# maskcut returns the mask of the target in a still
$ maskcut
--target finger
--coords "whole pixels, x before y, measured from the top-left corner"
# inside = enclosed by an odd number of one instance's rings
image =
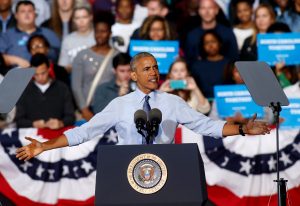
[[[21,153],[19,152],[25,151],[26,147],[21,147],[20,149],[19,147],[16,151],[16,153]]]
[[[23,161],[27,161],[33,157],[29,156]]]
[[[251,117],[250,121],[254,122],[257,117],[257,113],[256,113]]]
[[[27,153],[18,158],[20,160],[22,160],[28,157],[29,155]]]
[[[30,137],[26,137],[24,138],[32,142],[34,141],[34,139]]]
[[[28,153],[25,151],[22,152],[17,154],[16,157],[17,158],[18,158]]]

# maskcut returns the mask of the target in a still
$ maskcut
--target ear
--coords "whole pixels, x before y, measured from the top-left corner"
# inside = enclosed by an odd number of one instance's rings
[[[136,72],[132,71],[131,74],[131,79],[136,82],[137,80],[137,76]]]

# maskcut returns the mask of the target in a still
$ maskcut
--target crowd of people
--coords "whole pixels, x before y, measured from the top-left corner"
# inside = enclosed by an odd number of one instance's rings
[[[11,69],[17,66],[23,68],[32,67],[36,68],[34,77],[19,101],[11,117],[3,116],[3,121],[9,123],[13,122],[18,127],[28,127],[58,129],[75,124],[80,119],[89,120],[97,113],[103,110],[108,103],[116,97],[127,94],[135,90],[135,84],[130,79],[130,65],[129,46],[131,40],[149,40],[153,41],[174,40],[179,42],[179,50],[178,59],[170,66],[168,74],[162,78],[160,90],[180,96],[194,109],[206,115],[216,112],[211,109],[214,96],[213,89],[215,85],[243,83],[237,71],[232,62],[239,60],[255,61],[258,57],[256,40],[258,34],[267,33],[300,32],[300,0],[233,0],[229,1],[213,0],[70,0],[0,0],[0,72],[3,76]],[[283,87],[297,83],[299,78],[297,66],[286,66],[284,62],[278,62],[273,69]],[[185,88],[172,88],[171,80],[184,80],[186,84]],[[8,124],[1,124],[2,128]]]

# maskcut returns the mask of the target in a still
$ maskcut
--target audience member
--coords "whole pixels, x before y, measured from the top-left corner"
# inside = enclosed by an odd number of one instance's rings
[[[281,61],[277,63],[273,69],[279,81],[280,85],[284,88],[293,84],[298,80],[295,66],[289,65],[291,66],[286,66],[283,58]],[[291,32],[291,31],[288,25],[284,23],[279,22],[275,22],[268,28],[267,33],[286,33]]]
[[[84,49],[88,48],[95,45],[94,32],[92,26],[92,20],[93,18],[90,6],[86,3],[82,3],[84,4],[79,4],[75,6],[72,19],[75,25],[75,31],[65,37],[63,40],[61,49],[58,64],[64,67],[68,70],[67,71],[71,72],[72,68],[72,64],[74,59],[79,52]]]
[[[145,3],[145,5],[148,11],[148,17],[156,15],[156,16],[160,16],[168,20],[169,21],[173,19],[167,19],[168,17],[169,12],[168,5],[166,1],[167,0],[147,0]],[[131,37],[131,39],[140,39],[140,28],[137,28],[133,33]],[[144,21],[147,19],[144,19],[143,23],[144,25]]]
[[[19,1],[16,6],[16,10],[15,17],[17,21],[17,26],[8,30],[0,38],[0,52],[11,55],[17,56],[22,58],[28,61],[30,60],[31,56],[26,47],[27,42],[30,37],[35,34],[40,34],[46,37],[50,44],[49,58],[55,61],[57,60],[59,50],[60,46],[60,42],[58,38],[53,31],[42,27],[37,27],[35,24],[35,19],[36,17],[34,4],[30,1]]]
[[[291,8],[291,2],[293,1],[289,0],[273,0],[273,1],[275,5],[273,6],[277,17],[277,19],[281,17],[282,17],[282,16],[285,12]]]
[[[30,1],[34,4],[35,8],[36,17],[35,20],[35,25],[39,27],[40,26],[51,17],[50,5],[49,4],[46,0],[28,0]],[[15,3],[17,3],[25,0],[14,0]],[[14,4],[13,7],[13,12],[14,10],[16,4]]]
[[[145,40],[152,40],[156,41],[161,40],[173,40],[175,39],[175,35],[168,22],[164,17],[153,15],[155,16],[150,16],[146,18],[141,28],[140,27],[139,37],[140,39]]]
[[[245,39],[240,55],[240,60],[247,61],[253,61],[257,60],[257,46],[256,42],[257,34],[261,34],[266,33],[268,28],[271,24],[275,22],[276,18],[273,8],[268,4],[260,4],[255,11],[254,19],[255,25],[255,29],[253,35]]]
[[[237,40],[238,48],[240,50],[241,50],[245,39],[248,37],[253,35],[254,31],[254,24],[252,20],[253,11],[252,10],[252,3],[247,0],[237,0],[235,4],[233,6],[235,15],[235,19],[234,23],[235,25],[233,31]]]
[[[12,0],[1,0],[0,3],[0,33],[5,33],[7,30],[8,29],[16,26],[16,20],[14,16],[14,15],[11,10],[12,10]]]
[[[117,0],[116,3],[116,22],[112,27],[112,40],[113,38],[114,47],[117,49],[121,52],[125,52],[127,51],[132,33],[140,26],[132,21],[133,17],[134,7],[134,1],[132,0]]]
[[[61,40],[65,38],[68,34],[72,32],[72,17],[73,11],[75,4],[75,0],[54,0],[52,4],[51,13],[51,18],[42,25],[53,30],[58,36]]]
[[[38,35],[35,35],[31,36],[27,43],[27,48],[29,52],[30,52],[32,56],[38,53],[48,56],[49,49],[50,45],[47,39],[42,35],[36,34]],[[54,62],[50,60],[49,61],[49,74],[52,79],[57,79],[63,82],[67,85],[70,86],[70,78],[68,73],[65,68],[58,65]]]
[[[69,90],[65,84],[57,80],[51,79],[49,75],[49,63],[48,59],[45,55],[41,54],[37,54],[32,57],[31,61],[31,65],[35,67],[35,71],[34,80],[30,82],[19,101],[17,105],[16,118],[16,122],[18,127],[29,127],[42,128],[59,129],[65,126],[73,125],[75,119],[74,112],[74,108],[71,94]]]
[[[111,35],[111,23],[107,19],[95,19],[94,25],[96,45],[90,48],[80,51],[74,60],[73,65],[73,69],[71,77],[71,85],[74,96],[78,107],[84,119],[89,120],[93,115],[90,109],[90,102],[86,102],[92,90],[92,85],[97,74],[101,74],[98,80],[94,85],[99,85],[112,79],[113,75],[112,57],[116,55],[117,51],[111,48],[109,44],[109,40]]]
[[[132,91],[130,87],[130,79],[131,79],[130,75],[131,71],[130,66],[131,57],[128,54],[124,53],[120,53],[115,56],[112,61],[114,70],[114,78],[110,81],[102,84],[98,86],[95,92],[93,104],[92,107],[94,115],[95,114],[102,111],[109,103],[110,101],[119,96],[122,96]]]
[[[224,67],[228,63],[228,59],[221,54],[221,49],[223,45],[221,38],[215,30],[207,30],[202,36],[201,42],[203,42],[200,48],[200,53],[203,60],[198,60],[194,62],[191,68],[192,75],[194,78],[198,86],[202,91],[205,97],[210,98],[214,98],[214,86],[219,85],[223,83],[223,79]]]
[[[159,89],[162,91],[174,94],[184,99],[188,104],[190,106],[194,109],[204,114],[208,113],[210,110],[210,105],[207,99],[206,99],[197,85],[194,79],[189,73],[188,69],[187,64],[184,59],[178,59],[171,65],[165,82],[161,85]],[[173,87],[172,86],[172,81],[176,80],[174,81],[182,80],[185,85],[181,85],[184,87],[178,86],[181,88]]]
[[[200,41],[202,36],[206,30],[214,29],[217,33],[222,39],[223,44],[223,48],[220,52],[225,56],[230,59],[237,59],[238,55],[238,49],[237,44],[234,33],[231,29],[222,25],[217,22],[216,17],[219,11],[219,7],[214,0],[199,0],[199,14],[201,18],[201,25],[197,28],[193,30],[188,34],[185,52],[186,57],[189,64],[191,64],[198,59],[202,59],[199,49],[200,45],[204,43]]]
[[[281,22],[286,23],[290,28],[293,32],[300,32],[300,14],[299,16],[300,10],[300,0],[294,0],[290,10],[284,12],[283,15],[280,16],[278,20]]]

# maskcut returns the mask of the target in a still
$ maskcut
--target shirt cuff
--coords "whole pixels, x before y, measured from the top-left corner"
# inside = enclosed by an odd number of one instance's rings
[[[223,138],[223,129],[225,125],[227,122],[225,121],[218,120],[216,123],[216,132],[217,130],[215,137],[218,138]]]
[[[73,129],[70,129],[66,131],[65,130],[64,134],[67,138],[67,140],[69,144],[69,146],[74,146],[79,144],[77,139],[75,135],[74,134]]]

